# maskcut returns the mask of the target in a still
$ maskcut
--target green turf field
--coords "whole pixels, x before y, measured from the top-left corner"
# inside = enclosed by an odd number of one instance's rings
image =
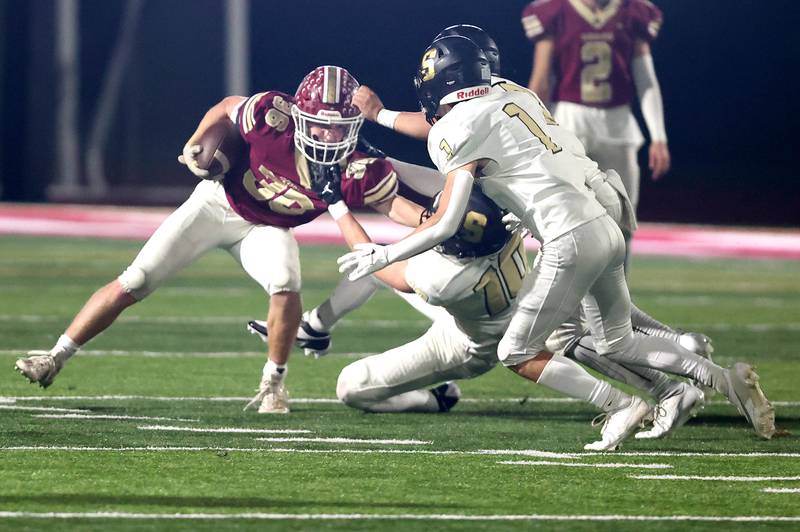
[[[0,530],[103,530],[114,529],[217,530],[249,527],[279,530],[657,530],[696,529],[737,530],[800,528],[800,291],[800,264],[792,262],[635,258],[631,289],[639,306],[674,326],[706,332],[716,343],[715,360],[726,366],[741,358],[756,364],[766,393],[776,404],[778,425],[791,434],[765,442],[757,440],[734,408],[716,400],[668,440],[629,443],[615,454],[583,453],[582,446],[598,434],[589,424],[595,413],[591,406],[564,401],[501,368],[461,385],[465,398],[449,414],[361,414],[335,402],[335,381],[340,369],[362,354],[378,352],[412,339],[424,331],[427,322],[386,289],[335,329],[333,354],[315,361],[294,352],[288,380],[293,412],[287,416],[264,416],[241,410],[259,382],[264,344],[245,332],[245,320],[266,315],[265,297],[224,252],[206,257],[141,304],[128,310],[116,325],[76,355],[47,391],[32,386],[12,370],[14,357],[29,349],[49,349],[84,299],[128,265],[141,244],[98,240],[2,238],[0,243]],[[341,248],[305,247],[302,252],[305,303],[309,308],[322,300],[337,281],[335,259]]]

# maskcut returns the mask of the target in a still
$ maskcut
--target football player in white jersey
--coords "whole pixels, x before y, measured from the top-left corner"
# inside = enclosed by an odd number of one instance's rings
[[[510,240],[500,219],[499,209],[476,188],[470,187],[458,229],[451,237],[442,241],[440,251],[431,250],[394,263],[376,274],[388,285],[407,292],[413,290],[431,303],[443,305],[453,319],[440,318],[422,338],[398,349],[357,362],[344,369],[337,385],[337,394],[346,404],[375,411],[395,411],[399,408],[408,408],[416,393],[418,405],[427,399],[427,408],[432,408],[431,392],[421,392],[419,388],[445,379],[478,376],[494,366],[499,341],[515,313],[515,298],[524,281],[527,265],[520,236],[517,232]],[[585,400],[608,414],[602,439],[586,445],[589,450],[614,450],[639,427],[650,409],[643,399],[627,394],[592,376],[575,362],[560,355],[549,354],[551,371],[568,375],[569,379],[539,380],[542,384],[562,393]],[[348,244],[356,249],[374,245],[342,201],[335,201],[329,208]],[[491,205],[494,212],[489,212],[485,205]]]
[[[768,440],[774,433],[774,410],[758,386],[758,377],[750,366],[740,362],[728,371],[664,338],[634,336],[630,319],[630,300],[623,269],[625,241],[619,228],[585,184],[588,176],[598,173],[597,164],[581,154],[585,152],[575,136],[558,127],[533,93],[519,91],[492,93],[488,59],[471,40],[457,36],[438,39],[424,52],[415,80],[420,101],[432,126],[428,139],[429,154],[439,170],[447,176],[440,209],[408,238],[389,246],[362,244],[339,259],[341,270],[348,272],[351,279],[361,278],[390,264],[413,256],[452,236],[458,229],[473,184],[477,178],[485,194],[517,217],[542,244],[533,275],[525,279],[516,311],[498,349],[499,360],[523,377],[565,391],[571,396],[588,398],[592,390],[575,376],[571,367],[551,363],[553,355],[544,349],[547,337],[582,305],[598,352],[617,362],[656,369],[691,378],[725,395],[752,425],[758,435]],[[617,433],[612,422],[608,422],[600,446],[607,443],[606,433]]]

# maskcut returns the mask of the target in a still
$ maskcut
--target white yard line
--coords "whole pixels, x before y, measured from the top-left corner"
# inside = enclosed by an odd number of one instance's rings
[[[538,466],[555,466],[568,467],[591,468],[623,468],[646,469],[669,469],[674,466],[667,464],[637,464],[615,463],[587,463],[565,462],[541,461],[528,461],[522,460],[520,461],[499,461],[498,464],[509,465]]]
[[[314,431],[303,429],[256,429],[236,427],[212,427],[208,428],[194,427],[183,427],[155,425],[146,425],[137,427],[139,430],[162,431],[190,432],[203,433],[232,433],[255,434],[304,434],[311,433]]]
[[[71,400],[86,401],[126,401],[135,400],[196,402],[234,402],[249,401],[253,397],[237,396],[175,396],[123,395],[77,395],[73,396],[67,395],[32,395],[28,396],[10,396],[0,397],[0,402],[33,401],[67,401]],[[462,398],[460,402],[477,404],[506,403],[579,403],[579,400],[565,397],[508,397],[504,398]],[[340,400],[333,398],[291,398],[289,402],[299,404],[339,404]],[[770,401],[774,406],[795,407],[800,405],[800,401]],[[706,403],[710,405],[727,405],[727,401],[719,400]],[[365,354],[353,354],[359,356]]]
[[[177,316],[173,315],[165,316],[143,316],[123,315],[118,318],[117,322],[151,323],[158,324],[168,323],[183,324],[197,324],[208,325],[218,324],[222,325],[241,324],[243,334],[247,323],[256,316]],[[343,327],[357,326],[371,328],[396,328],[400,325],[411,327],[429,326],[431,322],[424,320],[356,320],[344,319],[337,324]],[[63,317],[51,315],[19,314],[0,314],[0,321],[37,323],[44,322],[63,321]]]
[[[800,494],[800,488],[764,488],[760,491],[767,493],[789,493],[793,494],[796,493]]]
[[[265,358],[265,351],[246,351],[224,352],[170,351],[149,351],[127,350],[81,350],[78,356],[87,357],[132,357],[155,358]],[[336,357],[353,358],[363,358],[377,353],[374,352],[354,352],[352,353],[337,353]],[[11,355],[17,357],[21,356],[21,350],[0,350],[0,355]]]
[[[298,438],[255,438],[259,441],[281,443],[291,442],[304,443],[339,443],[374,444],[397,445],[429,445],[434,442],[428,441],[408,439],[362,439],[354,438],[332,437],[306,438],[300,437]]]
[[[65,414],[61,415],[57,414],[44,414],[31,416],[38,418],[63,419],[110,420],[124,420],[147,421],[170,421],[193,422],[199,422],[198,419],[175,418],[163,417],[138,416],[120,415],[90,414]]]
[[[83,413],[91,413],[91,411],[86,409],[73,409],[65,408],[47,407],[25,406],[12,405],[4,404],[0,404],[0,410],[34,411],[39,412],[53,412],[74,413],[78,414]]]
[[[234,520],[295,521],[395,521],[399,520],[414,521],[566,521],[593,521],[612,522],[616,521],[669,522],[800,522],[800,516],[741,515],[733,516],[693,515],[674,515],[664,516],[644,515],[598,514],[578,515],[536,514],[524,515],[490,514],[486,515],[452,514],[318,514],[307,513],[299,514],[254,512],[248,513],[141,513],[119,512],[28,512],[2,511],[0,518],[79,519],[162,520]]]
[[[741,482],[787,481],[800,481],[800,476],[777,477],[763,476],[712,476],[690,475],[629,475],[629,478],[644,480],[687,480],[710,481]]]

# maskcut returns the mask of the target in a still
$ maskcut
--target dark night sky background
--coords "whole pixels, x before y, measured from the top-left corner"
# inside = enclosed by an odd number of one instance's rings
[[[661,181],[654,184],[644,171],[640,215],[643,221],[715,223],[720,224],[800,226],[796,129],[799,121],[796,73],[800,62],[800,40],[796,38],[797,2],[785,0],[655,0],[666,16],[663,30],[653,50],[664,99],[673,170]],[[532,48],[523,36],[519,17],[524,0],[468,1],[376,1],[362,0],[280,2],[251,0],[251,90],[277,89],[292,93],[303,76],[318,64],[338,64],[349,69],[363,84],[372,85],[390,109],[417,109],[410,77],[425,46],[445,25],[470,22],[484,27],[500,44],[506,76],[525,84],[530,73]],[[175,162],[176,155],[206,109],[223,97],[222,9],[220,0],[147,0],[137,38],[135,58],[126,72],[121,107],[115,118],[113,142],[107,147],[108,172],[123,184],[171,183],[192,186],[192,177]],[[53,0],[1,0],[0,89],[2,128],[3,201],[41,201],[54,172],[53,109],[55,78],[53,63]],[[82,0],[81,5],[81,142],[85,143],[102,78],[117,33],[124,3],[119,0]],[[413,162],[429,164],[424,145],[370,124],[364,131],[390,154]]]

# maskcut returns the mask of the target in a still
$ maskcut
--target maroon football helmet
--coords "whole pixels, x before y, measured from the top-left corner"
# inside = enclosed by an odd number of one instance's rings
[[[320,66],[311,71],[301,82],[295,94],[295,104],[292,109],[292,116],[295,122],[295,145],[309,161],[325,164],[335,164],[350,155],[355,149],[360,128],[363,123],[363,117],[360,110],[352,102],[352,98],[359,85],[356,79],[345,69],[335,66]]]

